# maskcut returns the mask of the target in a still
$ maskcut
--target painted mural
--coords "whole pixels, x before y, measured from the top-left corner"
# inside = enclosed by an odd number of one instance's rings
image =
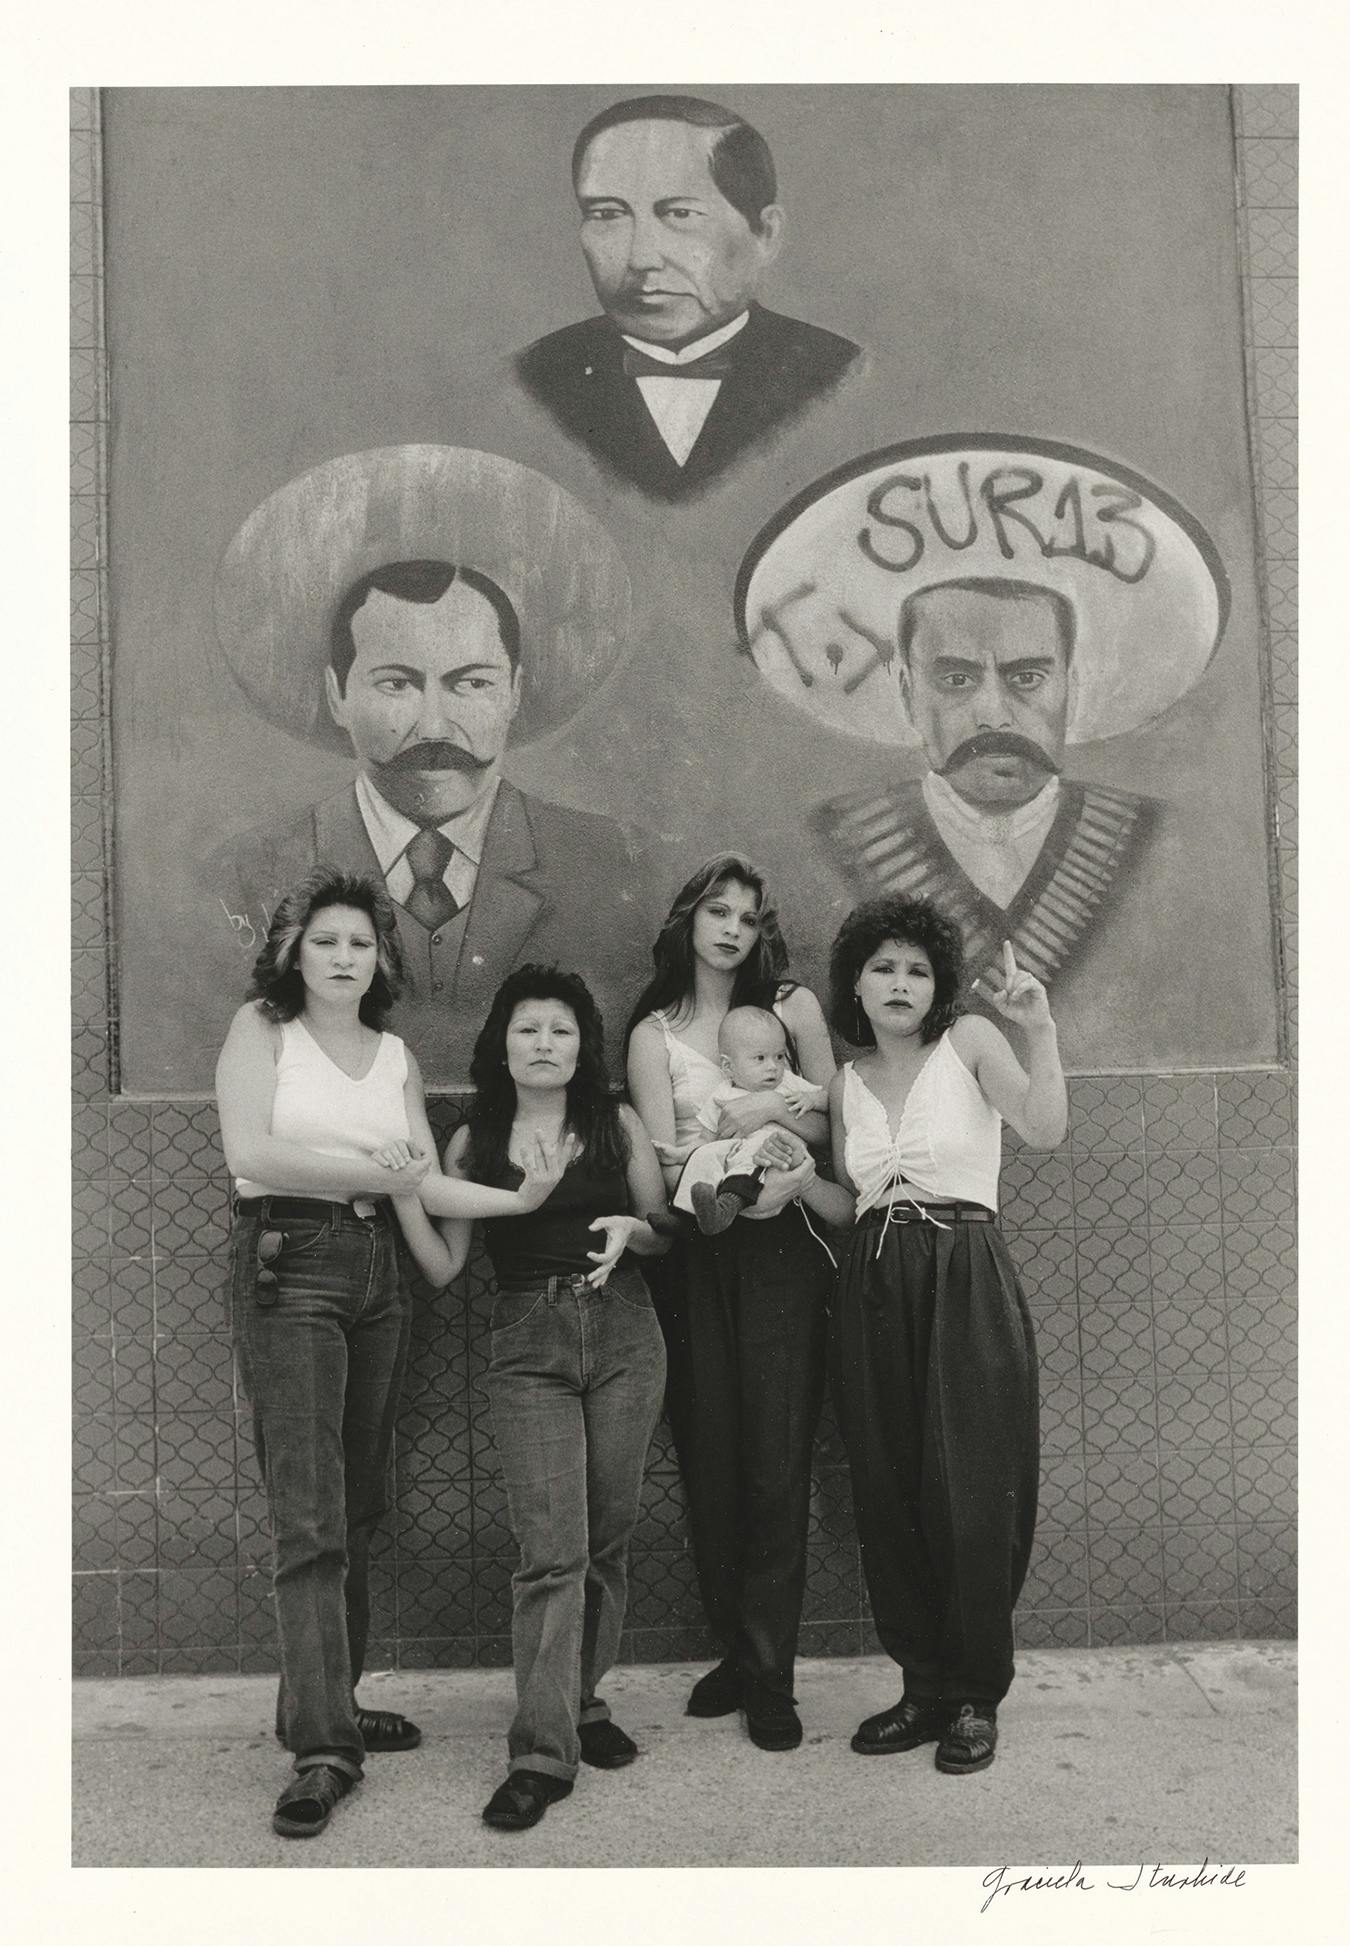
[[[612,1019],[643,974],[642,870],[634,841],[610,818],[545,801],[504,781],[501,765],[509,742],[527,742],[573,717],[628,647],[631,586],[623,562],[599,525],[547,479],[509,461],[461,449],[413,446],[346,455],[283,487],[251,515],[229,547],[216,581],[216,628],[235,674],[257,712],[299,738],[351,750],[355,779],[290,822],[253,830],[212,861],[211,876],[232,925],[253,942],[286,889],[322,862],[383,879],[396,908],[407,977],[400,1019],[434,1075],[466,1075],[475,1034],[502,977],[523,961],[589,965],[602,1006]],[[573,895],[589,879],[594,889],[583,903]]]
[[[1066,747],[1120,736],[1155,721],[1199,680],[1218,645],[1228,608],[1227,576],[1210,539],[1188,514],[1156,489],[1089,453],[1043,442],[956,437],[872,454],[812,490],[769,525],[741,568],[737,613],[747,649],[766,681],[828,730],[902,748],[919,744],[928,768],[921,779],[845,793],[813,807],[808,819],[837,868],[861,895],[928,895],[960,921],[974,971],[992,973],[1004,940],[1048,986],[1110,914],[1119,881],[1153,839],[1163,804],[1137,792],[1064,777]]]
[[[1053,986],[1067,1064],[1080,1069],[1241,1065],[1276,1051],[1253,554],[1226,102],[1221,88],[739,88],[720,99],[588,87],[113,90],[106,120],[112,369],[120,1053],[127,1092],[200,1091],[279,893],[319,859],[379,873],[396,905],[412,985],[399,1022],[433,1086],[457,1087],[495,984],[522,960],[559,960],[593,981],[617,1047],[671,891],[712,849],[744,848],[768,870],[797,975],[820,989],[830,938],[852,902],[886,887],[927,890],[959,917],[977,963],[1006,939]]]
[[[859,346],[833,332],[763,308],[755,294],[784,242],[785,213],[778,201],[775,162],[762,134],[730,110],[697,97],[654,95],[613,103],[586,125],[574,145],[571,176],[581,218],[581,248],[604,315],[555,331],[527,348],[516,362],[518,378],[570,437],[581,441],[602,465],[656,499],[680,499],[699,493],[757,444],[833,390],[861,358]]]

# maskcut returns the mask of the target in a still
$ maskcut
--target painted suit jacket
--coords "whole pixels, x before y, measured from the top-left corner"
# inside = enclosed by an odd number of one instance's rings
[[[621,1073],[621,1037],[627,1012],[647,974],[650,934],[637,853],[617,823],[606,817],[542,801],[502,782],[488,825],[473,895],[467,906],[433,933],[394,902],[408,977],[392,1023],[417,1055],[428,1083],[446,1085],[466,1083],[473,1045],[501,979],[521,962],[555,964],[584,976],[604,1014],[611,1067]],[[283,893],[320,863],[383,879],[351,786],[312,808],[288,831],[250,834],[234,847],[231,857],[237,909],[261,931]]]
[[[636,380],[624,374],[622,334],[607,317],[592,318],[541,338],[518,355],[515,368],[520,382],[570,436],[586,446],[597,460],[654,498],[672,501],[696,496],[745,451],[830,392],[861,356],[859,346],[827,330],[751,305],[747,322],[725,348],[733,362],[683,467],[670,453],[643,399]]]
[[[1094,927],[1117,882],[1145,845],[1160,807],[1156,801],[1105,786],[1062,781],[1059,808],[1038,857],[1009,908],[999,906],[972,883],[945,844],[930,815],[918,782],[842,796],[818,807],[811,820],[837,869],[862,896],[927,896],[962,929],[970,977],[996,969],[1003,939],[1011,940],[1018,962],[1047,985],[1069,964]]]

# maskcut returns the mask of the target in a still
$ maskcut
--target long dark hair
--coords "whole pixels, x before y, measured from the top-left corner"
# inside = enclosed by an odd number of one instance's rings
[[[404,965],[394,910],[385,890],[369,878],[322,864],[285,895],[275,910],[263,945],[255,961],[246,999],[257,1001],[264,1015],[275,1023],[294,1020],[304,1011],[306,994],[299,964],[299,949],[304,934],[317,912],[337,905],[358,910],[368,915],[376,938],[377,967],[371,984],[359,1003],[359,1018],[369,1027],[382,1029],[404,984]]]
[[[858,1000],[854,987],[863,966],[887,940],[922,949],[928,957],[934,973],[934,999],[920,1030],[921,1043],[928,1044],[939,1038],[964,1011],[960,995],[964,974],[964,950],[960,929],[927,898],[904,898],[891,895],[861,903],[845,919],[831,948],[829,1022],[839,1036],[853,1046],[876,1047],[876,1035]]]
[[[640,1021],[655,1011],[677,1008],[692,995],[694,986],[692,933],[695,910],[709,897],[731,883],[740,883],[755,893],[758,903],[759,935],[748,957],[736,970],[729,1006],[755,1006],[770,1011],[786,980],[788,954],[762,871],[744,856],[726,851],[707,859],[678,891],[651,950],[655,971],[631,1012],[625,1036],[625,1044]]]
[[[587,1175],[623,1173],[629,1160],[629,1146],[606,1074],[602,1016],[585,982],[577,975],[558,968],[527,964],[515,969],[499,986],[474,1047],[469,1076],[477,1092],[469,1110],[468,1167],[473,1178],[491,1183],[499,1181],[508,1169],[508,1148],[517,1106],[517,1091],[507,1066],[506,1033],[516,1006],[532,999],[566,1004],[576,1018],[580,1036],[576,1071],[566,1087],[565,1129],[580,1143],[580,1166]]]

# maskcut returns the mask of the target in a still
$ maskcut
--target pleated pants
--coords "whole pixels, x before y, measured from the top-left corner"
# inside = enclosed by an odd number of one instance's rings
[[[1026,1575],[1034,1535],[1039,1471],[1038,1373],[1032,1319],[1004,1240],[995,1223],[882,1222],[881,1212],[868,1212],[848,1238],[831,1325],[830,1374],[837,1418],[848,1451],[855,1513],[869,1598],[881,1644],[904,1671],[904,1689],[912,1697],[998,1704],[1013,1678],[1013,1611]]]

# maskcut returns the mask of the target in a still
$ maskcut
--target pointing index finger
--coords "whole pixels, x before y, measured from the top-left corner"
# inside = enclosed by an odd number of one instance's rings
[[[1002,954],[1005,979],[1005,983],[1010,985],[1017,975],[1018,970],[1012,945],[1010,940],[1004,939],[1002,946]]]

